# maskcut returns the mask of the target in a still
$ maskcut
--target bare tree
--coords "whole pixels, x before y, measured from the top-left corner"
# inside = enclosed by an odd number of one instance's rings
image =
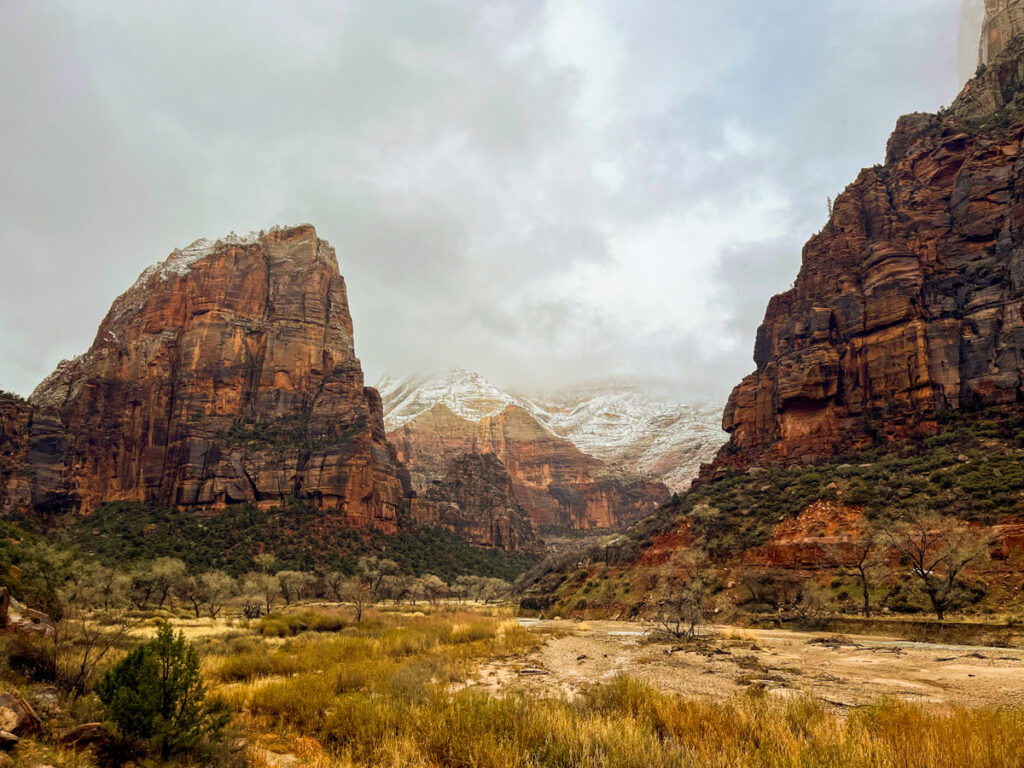
[[[324,583],[328,591],[337,603],[344,602],[345,586],[347,578],[343,573],[336,571],[331,571],[324,578]]]
[[[61,622],[57,623],[53,643],[55,664],[58,682],[76,697],[83,695],[88,691],[94,672],[112,650],[122,643],[130,633],[143,620],[129,618],[124,611],[108,611],[103,613],[87,615],[84,611],[69,607],[69,612]]]
[[[224,606],[234,593],[236,588],[236,582],[232,577],[221,571],[215,570],[203,573],[199,578],[205,591],[204,597],[208,612],[212,619],[216,619]]]
[[[155,585],[148,568],[142,567],[138,567],[131,573],[130,578],[129,598],[133,606],[140,610],[147,608],[155,590]]]
[[[271,611],[274,602],[281,594],[280,584],[276,575],[252,572],[246,575],[243,581],[243,591],[248,595],[258,598],[267,614]]]
[[[190,575],[184,575],[173,585],[173,593],[181,602],[191,604],[197,619],[201,617],[201,610],[206,601],[205,585],[197,577]]]
[[[176,558],[163,557],[155,559],[149,569],[150,577],[153,589],[153,596],[158,599],[157,607],[162,609],[168,596],[176,585],[186,577],[186,566],[182,561]]]
[[[862,600],[862,614],[868,619],[871,614],[870,588],[881,578],[885,568],[884,552],[885,542],[879,531],[873,527],[865,527],[847,541],[826,546],[824,551],[825,557],[829,564],[845,575],[856,577],[860,587]]]
[[[511,592],[512,584],[499,578],[487,577],[483,577],[480,582],[480,586],[478,595],[478,599],[482,599],[485,604],[497,603],[507,598]]]
[[[667,640],[689,640],[695,638],[701,626],[705,624],[713,609],[709,601],[714,579],[706,554],[700,551],[680,552],[663,567],[658,581],[666,587],[653,613],[644,624],[646,632],[654,637]]]
[[[983,562],[989,558],[990,538],[973,530],[962,521],[918,511],[883,528],[886,543],[900,555],[902,561],[910,566],[911,571],[922,583],[923,590],[927,594],[938,619],[943,620],[946,612],[955,601],[959,578],[968,566]]]
[[[276,576],[279,583],[281,595],[285,601],[286,605],[290,605],[294,602],[301,600],[309,588],[313,584],[314,578],[310,573],[299,571],[279,571]]]
[[[356,614],[356,624],[360,623],[362,618],[365,606],[372,600],[373,594],[373,588],[371,584],[359,575],[357,575],[346,580],[342,587],[342,593],[345,599],[353,604]]]
[[[390,559],[370,556],[360,558],[357,567],[357,575],[371,585],[374,601],[379,601],[383,595],[384,588],[390,578],[400,575],[401,571],[397,563]]]
[[[420,580],[424,596],[432,605],[436,604],[437,600],[448,592],[448,585],[439,577],[433,574],[427,574]]]

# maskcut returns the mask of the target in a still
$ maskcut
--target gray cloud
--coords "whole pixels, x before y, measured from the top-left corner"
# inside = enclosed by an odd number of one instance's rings
[[[0,387],[27,393],[60,359],[84,351],[110,302],[148,264],[196,238],[309,220],[336,246],[349,287],[359,353],[371,380],[385,370],[401,373],[461,364],[511,386],[556,386],[605,375],[637,374],[671,381],[679,398],[721,397],[749,367],[753,335],[768,297],[792,282],[802,243],[825,221],[825,202],[880,156],[897,115],[950,102],[956,85],[959,0],[797,0],[793,2],[564,0],[352,0],[348,2],[93,2],[7,0],[0,9],[0,101],[4,106],[0,191]]]

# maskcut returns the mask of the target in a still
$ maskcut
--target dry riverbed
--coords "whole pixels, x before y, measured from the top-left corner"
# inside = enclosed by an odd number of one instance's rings
[[[1024,650],[989,647],[927,644],[876,636],[837,636],[827,633],[718,628],[700,643],[673,645],[647,642],[640,625],[629,622],[601,621],[584,622],[520,620],[544,638],[541,648],[523,658],[496,659],[482,665],[474,684],[495,692],[518,690],[535,694],[574,695],[583,686],[608,680],[621,673],[640,678],[664,690],[689,696],[725,697],[755,685],[776,696],[811,695],[840,708],[864,704],[888,697],[918,702],[975,707],[988,706],[1024,707]]]

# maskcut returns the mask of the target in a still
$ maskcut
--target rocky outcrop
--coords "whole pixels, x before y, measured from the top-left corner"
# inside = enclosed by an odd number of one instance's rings
[[[30,705],[17,695],[13,693],[5,692],[0,695],[0,730],[20,738],[38,732],[41,727],[41,723],[37,715]]]
[[[451,459],[442,478],[428,483],[422,495],[413,500],[413,513],[421,523],[440,526],[453,531],[474,545],[513,551],[543,551],[543,544],[531,519],[516,502],[511,480],[503,463],[493,454],[471,453],[459,453]]]
[[[29,505],[38,512],[86,514],[107,501],[137,501],[194,510],[214,510],[243,501],[270,508],[293,496],[342,516],[352,525],[394,530],[409,490],[385,437],[380,396],[364,386],[362,370],[354,352],[352,323],[343,279],[333,250],[308,224],[249,236],[196,242],[143,272],[134,285],[114,302],[87,354],[63,364],[35,390],[25,459],[29,477]]]
[[[522,508],[535,524],[577,528],[611,528],[630,522],[649,512],[668,499],[668,490],[663,484],[639,479],[625,479],[612,476],[603,462],[583,453],[568,440],[554,434],[522,407],[510,405],[499,413],[474,422],[456,415],[446,405],[438,404],[388,434],[399,458],[409,466],[414,487],[422,494],[430,484],[446,474],[454,461],[467,454],[492,454],[505,468],[511,480],[512,496],[506,504]]]
[[[16,634],[34,637],[39,640],[53,639],[56,635],[56,626],[49,614],[29,608],[12,597],[7,587],[0,587],[0,632],[7,634]]]
[[[886,164],[865,170],[836,201],[829,223],[804,248],[802,268],[791,290],[771,300],[756,339],[754,357],[757,369],[731,393],[722,421],[731,441],[716,459],[716,468],[764,462],[809,462],[875,440],[898,437],[947,409],[1019,402],[1024,398],[1024,113],[1018,110],[1024,90],[1024,43],[1013,40],[943,115],[914,114],[900,119],[888,147]]]
[[[26,469],[32,409],[27,403],[15,397],[0,392],[0,510],[26,506],[30,500],[30,492]]]

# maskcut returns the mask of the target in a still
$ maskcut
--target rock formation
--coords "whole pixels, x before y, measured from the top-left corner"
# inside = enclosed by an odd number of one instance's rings
[[[510,477],[511,496],[505,504],[523,509],[535,524],[585,529],[616,527],[646,514],[669,497],[665,485],[641,479],[625,479],[612,476],[603,462],[583,453],[568,440],[552,433],[521,407],[512,404],[498,413],[475,422],[458,416],[443,404],[438,404],[388,433],[400,459],[409,466],[414,486],[421,494],[450,472],[454,463],[467,454],[493,455]]]
[[[516,502],[512,482],[504,465],[493,453],[482,454],[471,452],[457,454],[450,460],[442,477],[427,484],[421,496],[413,500],[414,514],[420,522],[448,528],[474,545],[510,550],[543,551],[543,545],[532,520]]]
[[[999,51],[979,77],[969,83],[950,109],[939,115],[915,114],[901,118],[888,145],[886,164],[865,170],[837,199],[829,223],[804,247],[802,267],[792,289],[770,301],[754,347],[756,370],[732,391],[722,421],[731,438],[715,466],[747,466],[763,462],[810,462],[860,444],[901,435],[945,409],[1020,402],[1024,397],[1024,132],[1024,44],[1019,37],[1006,44],[999,30],[1015,30],[1023,2],[990,2],[986,33],[991,51]]]
[[[998,58],[1014,38],[1024,33],[1024,3],[1019,0],[984,0],[985,12],[980,49],[979,63],[987,65]]]
[[[360,364],[354,353],[352,323],[343,279],[333,250],[308,224],[246,237],[231,236],[213,243],[202,239],[143,272],[134,285],[114,302],[87,353],[64,363],[33,392],[26,447],[24,416],[17,409],[2,405],[0,428],[18,437],[0,442],[26,457],[19,476],[28,496],[6,492],[5,508],[30,506],[38,512],[86,514],[105,502],[136,501],[196,510],[214,510],[245,501],[270,508],[293,496],[345,518],[352,525],[394,530],[409,491],[384,432],[381,402],[376,392],[364,386]]]
[[[519,406],[556,436],[567,439],[584,454],[599,460],[616,473],[647,477],[679,493],[687,489],[703,463],[710,461],[727,437],[721,429],[721,407],[717,404],[685,405],[651,393],[648,387],[629,380],[610,379],[547,393],[515,393],[502,390],[474,372],[456,369],[430,376],[384,377],[375,385],[384,399],[385,425],[390,433],[440,404],[459,417],[474,422],[496,415],[509,406]]]
[[[33,410],[28,404],[14,397],[0,393],[0,510],[27,506],[30,502],[30,490],[24,470],[27,462],[29,427]]]

